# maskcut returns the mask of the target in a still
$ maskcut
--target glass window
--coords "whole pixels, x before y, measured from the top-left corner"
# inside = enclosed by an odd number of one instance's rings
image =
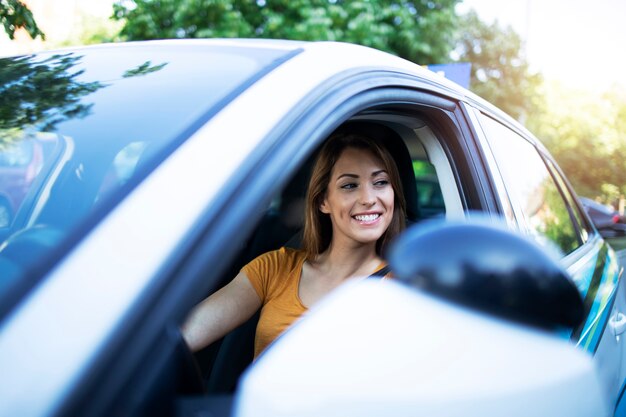
[[[445,214],[446,209],[441,189],[435,168],[429,161],[421,159],[413,159],[413,169],[415,174],[418,200],[421,217],[430,217]]]
[[[84,49],[50,52],[0,59],[0,172],[0,304],[9,287],[33,270],[40,274],[39,262],[66,237],[76,231],[85,234],[86,228],[76,227],[91,216],[102,216],[150,171],[211,117],[255,80],[288,58],[294,52],[284,49],[236,47],[198,44],[180,45],[110,45]],[[237,152],[237,146],[227,147],[222,144],[237,138],[215,137],[217,152]]]
[[[566,183],[564,179],[554,165],[549,159],[546,159],[546,163],[550,169],[562,192],[571,210],[571,214],[577,224],[583,242],[587,242],[589,235],[589,231],[588,227],[584,221],[581,213],[580,208]]]
[[[546,165],[535,147],[521,136],[503,125],[485,116],[481,116],[481,121],[495,156],[499,169],[516,210],[516,215],[519,222],[523,222],[530,233],[540,244],[550,246],[556,245],[563,254],[568,254],[580,246],[581,242],[578,232],[572,221],[568,207]]]
[[[61,141],[57,135],[51,134],[36,133],[20,134],[14,132],[4,145],[0,145],[0,229],[7,228],[12,225],[17,215],[33,198],[42,184],[42,178],[47,176],[47,172],[52,168],[53,162],[61,151]]]

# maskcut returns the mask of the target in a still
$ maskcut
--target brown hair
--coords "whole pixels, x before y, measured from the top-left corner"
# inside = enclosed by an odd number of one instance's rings
[[[406,204],[397,167],[389,151],[383,146],[370,137],[354,133],[334,133],[325,143],[319,153],[312,171],[306,196],[305,221],[302,247],[306,253],[308,259],[312,259],[317,255],[325,251],[330,245],[332,238],[332,224],[329,216],[320,211],[320,207],[326,194],[332,170],[344,150],[348,148],[355,148],[369,151],[382,162],[385,170],[389,176],[389,180],[394,192],[394,211],[392,220],[388,228],[376,243],[376,253],[381,256],[387,244],[405,228]]]

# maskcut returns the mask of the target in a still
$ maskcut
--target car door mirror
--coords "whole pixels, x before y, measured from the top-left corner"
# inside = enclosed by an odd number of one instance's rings
[[[545,328],[574,328],[579,325],[584,315],[583,301],[579,292],[567,273],[549,253],[549,249],[541,247],[533,241],[495,224],[481,219],[458,223],[434,222],[409,229],[395,242],[390,253],[390,263],[395,274],[402,282],[449,300],[503,317]]]

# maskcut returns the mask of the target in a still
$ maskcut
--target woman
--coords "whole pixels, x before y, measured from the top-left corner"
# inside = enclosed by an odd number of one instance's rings
[[[405,204],[397,167],[388,151],[370,138],[359,134],[337,133],[330,137],[321,150],[314,167],[307,192],[303,244],[303,250],[284,248],[263,254],[245,266],[231,282],[198,305],[194,310],[183,327],[183,335],[192,350],[196,351],[219,339],[252,316],[258,309],[262,308],[255,339],[255,357],[299,317],[321,298],[347,279],[371,275],[385,266],[382,254],[386,244],[404,228]]]

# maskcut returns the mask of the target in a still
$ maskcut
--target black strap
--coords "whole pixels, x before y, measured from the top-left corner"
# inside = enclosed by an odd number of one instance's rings
[[[391,267],[388,265],[386,265],[386,266],[376,271],[366,278],[382,278],[386,275],[391,271]]]

